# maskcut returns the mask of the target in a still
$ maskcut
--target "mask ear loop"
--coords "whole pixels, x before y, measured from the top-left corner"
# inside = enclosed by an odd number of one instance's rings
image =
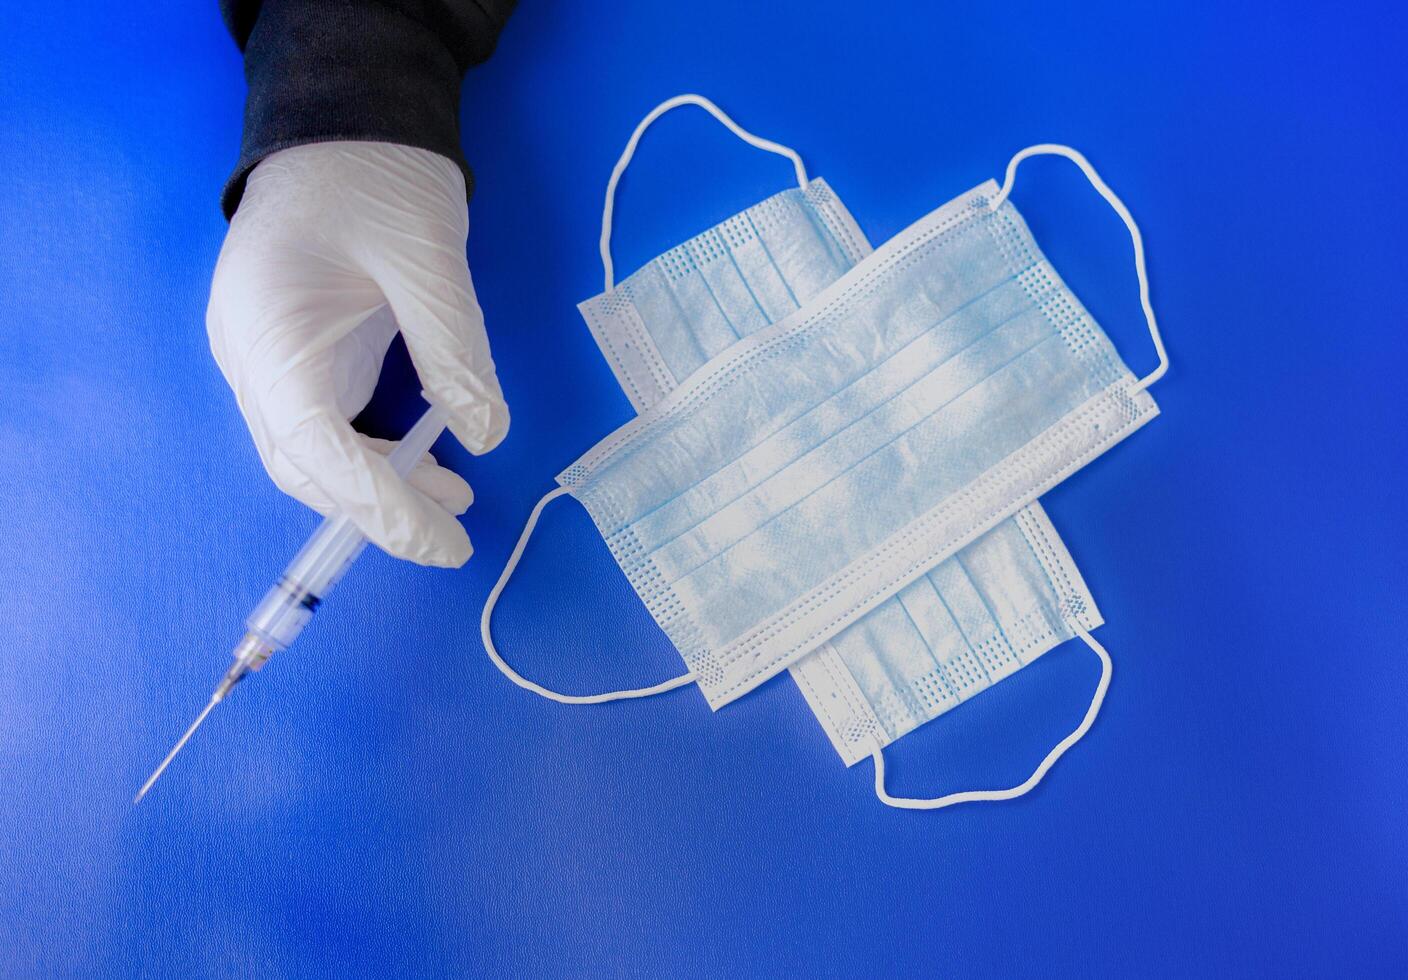
[[[559,487],[544,495],[534,507],[513,551],[485,603],[481,617],[480,629],[483,645],[490,659],[501,673],[517,686],[559,703],[580,705],[605,703],[610,701],[648,697],[687,685],[695,680],[694,673],[690,672],[649,687],[588,695],[568,695],[553,691],[521,676],[498,653],[492,637],[490,624],[493,611],[511,575],[520,560],[542,512],[548,503],[569,492],[567,487]]]
[[[877,750],[872,754],[875,770],[875,792],[881,802],[895,808],[918,810],[935,810],[958,804],[972,802],[1009,800],[1026,794],[1038,784],[1059,758],[1088,732],[1100,710],[1111,679],[1112,663],[1107,651],[1079,624],[1071,622],[1070,626],[1098,656],[1102,665],[1102,672],[1089,707],[1079,726],[1056,745],[1023,783],[1007,789],[958,792],[935,798],[925,799],[894,797],[887,792],[884,783],[884,761],[882,751]]]
[[[500,655],[494,643],[490,626],[493,611],[509,579],[516,568],[542,512],[547,504],[568,492],[567,488],[559,487],[544,495],[533,508],[518,541],[499,578],[491,590],[481,614],[480,633],[486,653],[499,671],[517,686],[551,700],[566,704],[596,704],[619,700],[649,697],[687,685],[696,679],[691,671],[650,687],[589,695],[568,695],[550,690],[520,675]],[[793,164],[799,186],[805,189],[809,181],[803,162],[795,150],[746,131],[709,99],[695,94],[682,94],[662,102],[649,112],[636,127],[611,173],[606,190],[601,225],[600,248],[606,292],[614,288],[614,269],[610,251],[610,241],[616,188],[646,129],[663,114],[679,106],[694,105],[705,110],[743,141],[760,149],[787,157]]]
[[[757,148],[786,157],[792,162],[799,187],[805,190],[808,184],[806,169],[798,153],[789,147],[760,137],[742,128],[710,100],[697,94],[681,94],[659,104],[646,115],[636,127],[610,175],[605,194],[599,248],[604,271],[604,291],[610,291],[615,285],[613,264],[610,248],[615,192],[620,179],[633,156],[644,132],[656,119],[674,108],[685,105],[693,105],[704,109],[740,139]]]
[[[1025,148],[1012,157],[1007,167],[1004,182],[990,209],[995,212],[1009,196],[1014,183],[1017,169],[1021,162],[1030,157],[1040,155],[1054,155],[1064,157],[1077,165],[1089,181],[1121,219],[1129,231],[1133,246],[1136,276],[1138,280],[1141,304],[1159,361],[1158,367],[1135,384],[1137,390],[1145,389],[1161,378],[1168,369],[1169,361],[1149,298],[1149,288],[1142,235],[1129,210],[1081,153],[1066,145],[1046,143]]]

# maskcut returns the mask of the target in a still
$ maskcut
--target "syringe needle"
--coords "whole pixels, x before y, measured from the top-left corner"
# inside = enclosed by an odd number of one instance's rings
[[[134,806],[140,801],[202,723],[213,707],[222,699],[223,691],[219,691],[212,698],[180,739],[150,776],[133,799]]]
[[[329,514],[246,621],[247,632],[234,649],[234,661],[213,693],[211,700],[134,797],[133,804],[139,803],[212,710],[244,676],[260,669],[272,654],[284,650],[297,638],[318,606],[367,544],[367,539],[347,515]],[[405,478],[444,430],[449,414],[433,402],[386,458],[393,471]]]

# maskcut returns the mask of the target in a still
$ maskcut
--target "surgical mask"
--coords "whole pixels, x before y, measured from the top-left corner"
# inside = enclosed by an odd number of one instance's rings
[[[1041,505],[1034,501],[789,667],[823,729],[849,766],[1005,677],[1076,634],[1065,623],[1073,617],[1089,630],[1102,623],[1089,591]],[[618,284],[608,279],[605,292],[579,305],[584,318],[622,388],[638,411],[647,410],[696,370],[741,339],[797,310],[873,250],[856,222],[823,179],[780,192],[667,251]],[[609,235],[603,263],[610,268]]]
[[[788,665],[847,763],[881,747],[1075,633],[1087,636],[1099,619],[1087,591],[1033,496],[1153,415],[1151,402],[1118,360],[1105,338],[1046,264],[1006,199],[1017,158],[1002,192],[987,184],[932,214],[814,300],[810,295],[864,251],[856,226],[822,182],[811,182],[792,152],[744,133],[706,103],[740,137],[793,158],[801,185],[688,242],[614,289],[609,266],[610,190],[602,240],[609,290],[582,308],[632,402],[646,409],[682,375],[702,366],[680,389],[594,450],[559,479],[585,502],[620,563],[717,707]],[[1048,757],[1034,780],[1090,723],[1108,680],[1108,666],[1085,724]],[[645,124],[673,105],[667,102],[641,125],[612,177],[613,188]],[[687,682],[688,676],[654,688],[578,700],[638,696]],[[800,311],[766,328],[786,308],[785,295]],[[791,229],[767,240],[763,227]]]

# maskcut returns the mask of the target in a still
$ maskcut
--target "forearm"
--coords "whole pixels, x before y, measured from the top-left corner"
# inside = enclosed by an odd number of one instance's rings
[[[245,71],[249,88],[240,158],[221,200],[227,217],[235,213],[250,170],[268,154],[299,144],[335,140],[364,140],[394,143],[426,149],[451,159],[464,173],[467,193],[473,190],[473,178],[461,147],[458,119],[459,96],[465,70],[488,57],[513,5],[512,0],[404,0],[398,3],[358,0],[225,0],[222,4],[228,26],[245,55]]]

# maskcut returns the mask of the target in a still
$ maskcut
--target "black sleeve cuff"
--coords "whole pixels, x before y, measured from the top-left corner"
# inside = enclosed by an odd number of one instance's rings
[[[249,89],[240,159],[222,195],[223,212],[230,219],[239,204],[249,172],[265,157],[281,149],[314,142],[356,140],[398,143],[436,152],[455,162],[464,173],[467,195],[472,192],[473,178],[459,141],[458,110],[463,71],[446,44],[421,21],[368,0],[264,0],[245,47],[245,71]]]

